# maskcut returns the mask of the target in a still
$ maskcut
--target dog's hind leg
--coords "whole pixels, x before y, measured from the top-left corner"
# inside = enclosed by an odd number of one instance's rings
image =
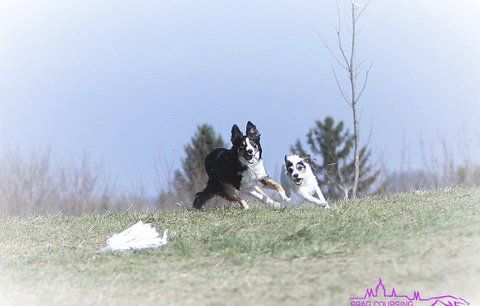
[[[238,194],[238,190],[233,187],[234,186],[228,185],[224,185],[223,191],[225,191],[219,195],[221,195],[227,199],[227,200],[236,202],[240,204],[244,210],[246,210],[250,209],[250,208],[246,201]]]
[[[195,198],[193,204],[193,208],[201,210],[204,204],[218,193],[218,187],[213,184],[209,181],[207,185],[203,191],[199,192],[195,195]]]

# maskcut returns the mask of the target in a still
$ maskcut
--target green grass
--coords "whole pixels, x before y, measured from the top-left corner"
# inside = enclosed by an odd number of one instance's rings
[[[191,211],[138,214],[105,213],[74,217],[61,216],[0,217],[0,304],[119,304],[124,305],[193,304],[234,305],[269,304],[347,305],[348,297],[362,293],[366,286],[373,286],[380,276],[386,285],[409,293],[415,289],[429,295],[449,293],[463,296],[473,304],[480,303],[479,285],[480,279],[480,189],[444,189],[446,190],[400,194],[389,197],[372,197],[346,203],[334,203],[333,208],[326,210],[310,207],[274,211],[257,204],[250,212],[237,209],[215,209],[204,212]],[[112,233],[121,231],[137,220],[152,221],[159,231],[169,227],[169,244],[164,248],[135,253],[115,254],[96,254]]]

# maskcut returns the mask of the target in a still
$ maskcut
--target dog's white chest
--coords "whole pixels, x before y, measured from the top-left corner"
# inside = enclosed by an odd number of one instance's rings
[[[251,188],[255,186],[259,180],[260,180],[268,176],[266,171],[264,167],[263,160],[259,160],[261,161],[258,161],[253,164],[244,164],[247,168],[246,170],[241,173],[242,177],[241,184],[241,189]]]

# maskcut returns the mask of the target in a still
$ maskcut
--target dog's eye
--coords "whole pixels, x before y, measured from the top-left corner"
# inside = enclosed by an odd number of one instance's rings
[[[292,168],[288,168],[288,170],[287,171],[291,173],[293,172],[293,169]]]

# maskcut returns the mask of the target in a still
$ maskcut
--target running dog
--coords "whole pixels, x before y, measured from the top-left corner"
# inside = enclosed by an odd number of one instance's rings
[[[246,201],[241,197],[244,195],[250,195],[260,200],[273,208],[278,208],[283,207],[278,202],[274,201],[263,192],[258,185],[261,183],[264,187],[276,190],[285,201],[289,201],[283,188],[269,177],[265,169],[262,157],[262,148],[260,142],[260,134],[255,125],[249,121],[246,126],[246,136],[241,132],[238,126],[234,124],[231,130],[231,138],[232,146],[230,149],[222,148],[218,148],[209,153],[205,159],[205,169],[208,176],[208,180],[207,185],[204,190],[197,193],[192,206],[197,209],[202,209],[203,205],[210,199],[216,195],[220,196],[230,201],[239,203],[246,210],[250,208]]]
[[[324,207],[328,208],[328,203],[325,199],[322,192],[319,187],[317,180],[309,164],[310,162],[310,156],[301,157],[296,155],[285,156],[284,163],[281,174],[281,184],[287,195],[290,199],[292,192],[298,195],[302,200]],[[314,196],[316,193],[317,197]]]

